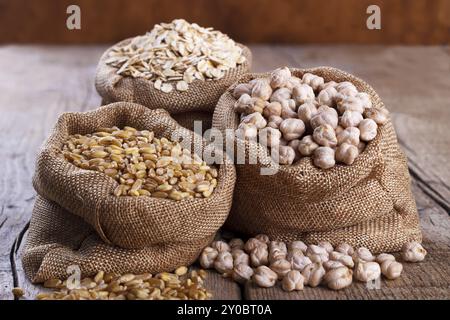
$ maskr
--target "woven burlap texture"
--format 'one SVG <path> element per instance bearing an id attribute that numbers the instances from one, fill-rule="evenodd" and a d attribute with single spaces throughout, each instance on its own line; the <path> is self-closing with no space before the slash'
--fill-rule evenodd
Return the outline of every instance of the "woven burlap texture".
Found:
<path id="1" fill-rule="evenodd" d="M 338 165 L 328 170 L 323 170 L 314 166 L 311 158 L 307 157 L 290 166 L 281 166 L 275 175 L 260 175 L 260 169 L 264 167 L 273 167 L 273 163 L 264 147 L 254 142 L 245 142 L 238 140 L 237 144 L 244 147 L 247 161 L 250 152 L 258 154 L 258 163 L 252 165 L 236 165 L 237 177 L 232 208 L 226 226 L 233 230 L 252 235 L 264 233 L 275 239 L 288 241 L 293 240 L 303 240 L 312 244 L 324 239 L 335 245 L 341 242 L 347 242 L 355 246 L 364 246 L 375 252 L 399 250 L 404 243 L 410 240 L 421 240 L 417 208 L 410 189 L 410 179 L 405 156 L 399 147 L 392 123 L 390 121 L 379 128 L 377 136 L 351 166 Z M 306 71 L 319 75 L 327 81 L 350 81 L 361 91 L 367 92 L 371 96 L 373 107 L 385 107 L 378 95 L 369 85 L 360 79 L 338 69 L 327 67 L 320 67 L 312 69 L 291 69 L 294 75 L 301 77 Z M 232 108 L 236 100 L 232 95 L 235 84 L 220 98 L 213 117 L 213 128 L 220 129 L 224 135 L 226 129 L 236 129 L 239 123 L 239 118 Z M 249 74 L 242 77 L 237 83 L 244 83 L 254 78 L 268 76 L 268 74 Z"/>
<path id="2" fill-rule="evenodd" d="M 192 241 L 187 240 L 180 242 L 163 243 L 140 249 L 125 249 L 109 245 L 100 239 L 95 230 L 81 218 L 65 210 L 56 203 L 37 196 L 22 258 L 22 265 L 27 276 L 34 283 L 40 283 L 52 278 L 66 279 L 68 275 L 67 267 L 73 265 L 79 266 L 83 277 L 92 276 L 100 270 L 122 274 L 127 273 L 133 273 L 137 274 L 147 272 L 154 273 L 173 270 L 180 266 L 187 266 L 194 262 L 202 249 L 212 240 L 212 236 Z"/>
<path id="3" fill-rule="evenodd" d="M 88 112 L 68 113 L 61 115 L 50 136 L 41 149 L 37 157 L 36 170 L 33 179 L 33 185 L 39 195 L 58 204 L 68 211 L 80 217 L 95 229 L 104 242 L 125 248 L 140 249 L 155 245 L 188 241 L 199 241 L 214 234 L 223 224 L 230 210 L 235 180 L 235 167 L 229 162 L 219 165 L 219 175 L 217 187 L 209 198 L 186 199 L 178 201 L 148 197 L 117 197 L 112 194 L 119 183 L 100 172 L 78 168 L 64 159 L 61 150 L 62 145 L 69 135 L 77 133 L 82 134 L 91 133 L 100 128 L 115 126 L 122 127 L 128 125 L 136 128 L 154 131 L 156 137 L 183 137 L 182 143 L 191 146 L 194 139 L 200 139 L 194 152 L 201 155 L 203 141 L 201 137 L 182 127 L 163 109 L 152 110 L 137 104 L 125 102 L 118 102 Z"/>
<path id="4" fill-rule="evenodd" d="M 210 123 L 215 106 L 220 97 L 226 89 L 240 78 L 241 76 L 250 71 L 252 60 L 252 55 L 250 49 L 244 45 L 238 44 L 243 50 L 243 54 L 246 58 L 245 62 L 235 68 L 228 70 L 223 78 L 219 80 L 209 81 L 204 81 L 196 80 L 189 85 L 189 89 L 185 92 L 181 92 L 174 90 L 169 93 L 165 93 L 154 88 L 153 83 L 145 79 L 141 78 L 124 77 L 116 73 L 118 69 L 105 63 L 112 48 L 129 44 L 132 38 L 120 42 L 106 50 L 100 59 L 96 72 L 95 87 L 105 103 L 109 103 L 121 101 L 138 103 L 152 109 L 157 108 L 162 108 L 168 111 L 182 125 L 191 130 L 193 129 L 193 120 L 205 121 L 204 125 L 205 129 Z"/>

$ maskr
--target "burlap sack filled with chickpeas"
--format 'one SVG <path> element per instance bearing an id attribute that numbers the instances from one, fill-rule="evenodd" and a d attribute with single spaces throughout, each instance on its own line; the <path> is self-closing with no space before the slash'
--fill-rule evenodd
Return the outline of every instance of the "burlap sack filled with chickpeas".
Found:
<path id="1" fill-rule="evenodd" d="M 122 273 L 131 272 L 136 273 L 170 271 L 182 265 L 188 265 L 194 261 L 203 247 L 207 245 L 224 222 L 230 210 L 235 178 L 235 167 L 229 162 L 219 165 L 201 165 L 202 149 L 207 147 L 200 137 L 179 125 L 166 111 L 161 109 L 151 110 L 143 106 L 131 103 L 117 102 L 85 113 L 66 113 L 60 117 L 50 136 L 38 155 L 33 183 L 38 195 L 31 222 L 27 243 L 23 257 L 24 270 L 33 282 L 40 282 L 50 278 L 65 277 L 66 268 L 72 264 L 78 265 L 86 277 L 100 270 Z M 186 179 L 194 185 L 195 191 L 178 192 Z M 196 162 L 186 164 L 173 160 L 175 156 L 184 158 L 192 156 Z M 168 148 L 171 137 L 184 140 L 179 144 L 173 144 L 173 150 Z M 114 143 L 127 140 L 120 148 Z M 143 164 L 147 169 L 132 171 Z M 115 154 L 123 159 L 115 161 Z M 135 143 L 128 137 L 136 137 Z M 164 156 L 155 158 L 158 153 Z M 197 144 L 191 144 L 196 138 Z"/>
<path id="2" fill-rule="evenodd" d="M 226 92 L 219 101 L 213 117 L 213 127 L 225 132 L 228 127 L 242 134 L 235 144 L 245 148 L 246 163 L 251 153 L 259 155 L 256 164 L 240 164 L 236 165 L 237 177 L 231 213 L 225 225 L 231 229 L 250 235 L 267 234 L 272 238 L 286 241 L 301 240 L 312 244 L 325 239 L 335 245 L 344 242 L 357 246 L 364 246 L 375 252 L 399 250 L 404 243 L 413 240 L 421 240 L 417 209 L 410 188 L 410 179 L 405 156 L 399 147 L 394 129 L 386 108 L 376 92 L 364 81 L 343 71 L 328 67 L 321 67 L 312 69 L 290 69 L 291 75 L 299 78 L 289 80 L 288 88 L 277 92 L 277 82 L 283 82 L 283 75 L 274 78 L 270 74 L 249 74 L 243 77 Z M 277 138 L 272 128 L 281 130 L 281 137 L 277 144 L 293 147 L 280 147 L 278 154 L 281 166 L 274 166 L 273 154 L 268 152 L 269 148 L 247 138 L 262 130 L 269 130 Z M 262 90 L 259 86 L 257 95 L 278 96 L 277 101 L 286 100 L 279 111 L 276 105 L 248 99 L 252 94 L 252 85 L 243 85 L 257 78 L 266 78 L 272 90 Z M 365 99 L 358 116 L 351 112 L 344 114 L 346 108 L 351 109 L 355 99 Z M 302 117 L 304 126 L 297 136 L 290 126 L 298 121 Z M 261 168 L 278 168 L 275 175 L 261 175 Z M 332 124 L 316 130 L 318 126 L 329 120 L 327 112 L 331 112 Z M 312 95 L 312 106 L 301 99 Z M 288 121 L 287 125 L 281 122 L 288 118 L 297 119 Z M 327 87 L 334 87 L 328 89 L 317 98 L 320 92 Z M 354 96 L 359 92 L 365 93 L 349 99 L 346 96 Z M 359 127 L 356 138 L 351 134 Z M 335 141 L 327 147 L 327 139 Z M 293 134 L 296 141 L 290 140 L 289 134 Z M 281 114 L 268 118 L 274 114 L 281 110 Z M 362 121 L 361 112 L 368 120 Z M 302 84 L 303 88 L 291 89 Z M 313 117 L 322 112 L 322 116 Z M 239 96 L 241 104 L 236 101 Z"/>
<path id="3" fill-rule="evenodd" d="M 103 99 L 103 104 L 120 101 L 135 102 L 150 108 L 162 108 L 166 110 L 183 126 L 191 130 L 195 120 L 202 121 L 203 130 L 210 128 L 214 108 L 222 93 L 233 83 L 250 70 L 252 59 L 250 49 L 233 41 L 225 35 L 217 31 L 202 28 L 190 24 L 183 20 L 178 19 L 168 24 L 155 25 L 151 32 L 145 35 L 127 39 L 116 44 L 107 50 L 100 59 L 96 73 L 95 85 L 98 92 Z"/>

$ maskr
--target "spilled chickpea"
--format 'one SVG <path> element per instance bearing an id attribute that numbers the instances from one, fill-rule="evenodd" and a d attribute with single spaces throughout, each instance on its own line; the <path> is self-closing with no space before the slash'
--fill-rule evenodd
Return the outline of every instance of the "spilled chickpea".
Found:
<path id="1" fill-rule="evenodd" d="M 322 285 L 334 290 L 340 290 L 349 286 L 355 281 L 366 283 L 378 279 L 382 276 L 389 281 L 401 277 L 403 266 L 392 254 L 382 253 L 376 256 L 366 247 L 354 248 L 346 243 L 341 243 L 335 247 L 328 241 L 321 241 L 317 244 L 307 245 L 301 241 L 294 241 L 287 244 L 281 241 L 271 241 L 267 235 L 260 234 L 245 241 L 238 238 L 231 239 L 228 243 L 222 240 L 215 241 L 209 246 L 204 249 L 199 258 L 200 265 L 205 269 L 213 269 L 241 284 L 251 282 L 260 287 L 267 288 L 274 287 L 279 281 L 282 289 L 289 292 L 303 290 L 304 286 L 315 287 Z M 401 254 L 405 262 L 419 262 L 425 258 L 426 250 L 417 242 L 411 242 L 404 245 Z"/>

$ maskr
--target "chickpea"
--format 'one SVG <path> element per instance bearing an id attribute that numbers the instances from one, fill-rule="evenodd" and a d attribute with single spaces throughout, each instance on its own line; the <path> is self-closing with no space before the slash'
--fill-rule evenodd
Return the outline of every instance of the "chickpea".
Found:
<path id="1" fill-rule="evenodd" d="M 275 272 L 280 280 L 290 271 L 292 267 L 290 262 L 284 259 L 280 259 L 273 261 L 270 265 L 270 269 Z"/>
<path id="2" fill-rule="evenodd" d="M 309 257 L 303 255 L 297 254 L 293 254 L 295 255 L 289 255 L 288 257 L 288 261 L 290 261 L 293 269 L 301 271 L 308 265 L 313 263 Z"/>
<path id="3" fill-rule="evenodd" d="M 283 100 L 281 103 L 282 109 L 284 108 L 288 108 L 294 112 L 296 111 L 296 105 L 295 100 L 291 99 L 286 99 L 288 100 Z"/>
<path id="4" fill-rule="evenodd" d="M 312 87 L 312 89 L 316 91 L 317 90 L 324 84 L 324 80 L 323 78 L 313 74 L 309 73 L 305 73 L 302 78 L 302 82 Z"/>
<path id="5" fill-rule="evenodd" d="M 370 251 L 370 250 L 364 247 L 361 247 L 357 249 L 354 254 L 355 258 L 355 261 L 361 260 L 369 262 L 375 261 L 375 258 Z"/>
<path id="6" fill-rule="evenodd" d="M 262 246 L 258 246 L 253 249 L 250 253 L 250 257 L 251 265 L 255 267 L 256 267 L 267 264 L 268 262 L 268 252 L 267 247 Z"/>
<path id="7" fill-rule="evenodd" d="M 248 94 L 246 95 L 250 96 L 252 91 L 253 85 L 249 83 L 241 83 L 243 84 L 238 84 L 235 88 L 233 92 L 233 96 L 237 99 L 238 99 L 244 94 Z"/>
<path id="8" fill-rule="evenodd" d="M 269 236 L 265 234 L 259 234 L 255 236 L 255 238 L 268 245 L 269 245 L 271 241 L 270 240 Z"/>
<path id="9" fill-rule="evenodd" d="M 267 250 L 267 244 L 255 238 L 251 238 L 249 239 L 248 239 L 244 246 L 244 250 L 248 253 L 249 253 L 254 249 L 257 247 L 261 246 L 266 248 Z"/>
<path id="10" fill-rule="evenodd" d="M 355 269 L 354 275 L 357 280 L 361 282 L 369 282 L 379 278 L 381 274 L 381 270 L 380 265 L 376 262 L 372 262 L 358 261 L 358 262 Z"/>
<path id="11" fill-rule="evenodd" d="M 312 87 L 307 84 L 301 84 L 301 85 L 294 87 L 292 91 L 292 96 L 296 103 L 300 105 L 305 103 L 310 102 L 315 100 L 315 95 Z"/>
<path id="12" fill-rule="evenodd" d="M 346 111 L 353 111 L 358 112 L 362 114 L 364 110 L 363 102 L 359 99 L 355 97 L 346 97 L 339 102 L 338 101 L 337 107 L 340 114 L 342 114 Z"/>
<path id="13" fill-rule="evenodd" d="M 234 266 L 237 266 L 239 264 L 244 264 L 249 265 L 250 259 L 249 255 L 244 252 L 243 250 L 239 249 L 233 249 L 231 252 L 233 258 L 233 262 Z"/>
<path id="14" fill-rule="evenodd" d="M 217 240 L 212 242 L 211 245 L 212 248 L 217 250 L 219 253 L 225 251 L 230 251 L 231 249 L 229 245 L 225 242 L 221 240 Z"/>
<path id="15" fill-rule="evenodd" d="M 330 82 L 326 82 L 318 88 L 321 90 L 324 90 L 330 87 L 332 87 L 336 89 L 336 88 L 338 84 L 334 81 L 328 81 Z"/>
<path id="16" fill-rule="evenodd" d="M 252 102 L 252 99 L 249 94 L 243 93 L 236 102 L 235 101 L 234 108 L 235 112 L 243 114 L 246 114 L 249 109 Z"/>
<path id="17" fill-rule="evenodd" d="M 357 98 L 361 101 L 362 104 L 364 109 L 367 109 L 372 108 L 372 104 L 371 100 L 370 95 L 364 92 L 359 92 L 354 96 Z"/>
<path id="18" fill-rule="evenodd" d="M 299 249 L 304 253 L 306 253 L 307 249 L 307 245 L 302 241 L 294 241 L 290 243 L 289 244 L 289 248 L 287 249 L 292 250 Z"/>
<path id="19" fill-rule="evenodd" d="M 313 154 L 314 150 L 315 150 L 320 146 L 312 139 L 314 138 L 310 135 L 308 135 L 303 137 L 298 146 L 298 149 L 300 153 L 304 156 L 309 156 Z"/>
<path id="20" fill-rule="evenodd" d="M 270 102 L 263 110 L 263 114 L 266 118 L 270 118 L 272 116 L 281 116 L 282 107 L 280 102 Z"/>
<path id="21" fill-rule="evenodd" d="M 346 97 L 350 97 L 354 96 L 359 93 L 357 89 L 351 82 L 345 81 L 338 84 L 337 84 L 336 88 L 339 93 L 343 96 Z"/>
<path id="22" fill-rule="evenodd" d="M 269 245 L 269 261 L 272 263 L 277 260 L 281 259 L 285 259 L 287 255 L 287 248 L 285 243 L 284 242 L 276 241 L 271 241 Z"/>
<path id="23" fill-rule="evenodd" d="M 298 118 L 302 120 L 305 124 L 309 124 L 312 117 L 313 117 L 318 113 L 317 108 L 314 103 L 310 102 L 303 104 L 299 106 L 297 112 Z"/>
<path id="24" fill-rule="evenodd" d="M 304 284 L 305 284 L 311 287 L 316 287 L 321 283 L 324 276 L 326 272 L 321 263 L 312 263 L 308 265 L 301 272 L 304 278 Z"/>
<path id="25" fill-rule="evenodd" d="M 252 97 L 261 98 L 259 99 L 265 100 L 269 100 L 272 94 L 272 89 L 268 80 L 264 78 L 258 78 L 260 79 L 255 79 L 252 90 Z"/>
<path id="26" fill-rule="evenodd" d="M 291 76 L 285 86 L 287 88 L 292 91 L 294 87 L 301 85 L 302 83 L 301 79 L 297 77 L 293 76 Z"/>
<path id="27" fill-rule="evenodd" d="M 376 257 L 376 262 L 379 262 L 377 263 L 382 264 L 384 262 L 389 260 L 394 261 L 396 260 L 394 256 L 390 254 L 382 253 Z"/>
<path id="28" fill-rule="evenodd" d="M 352 144 L 353 145 L 358 146 L 359 142 L 360 142 L 359 137 L 360 139 L 360 131 L 358 128 L 354 127 L 349 127 L 338 133 L 337 134 L 337 141 L 338 145 L 340 145 L 344 143 Z"/>
<path id="29" fill-rule="evenodd" d="M 300 272 L 296 270 L 291 270 L 283 277 L 282 284 L 282 289 L 289 292 L 292 291 L 297 290 L 303 290 L 304 286 L 304 278 Z"/>
<path id="30" fill-rule="evenodd" d="M 262 116 L 262 114 L 258 112 L 255 112 L 246 116 L 241 120 L 241 124 L 244 123 L 254 125 L 257 129 L 261 129 L 266 127 L 267 123 L 266 119 Z"/>
<path id="31" fill-rule="evenodd" d="M 341 267 L 345 267 L 346 266 L 342 263 L 338 261 L 330 260 L 329 260 L 323 263 L 324 270 L 325 269 L 327 271 Z"/>
<path id="32" fill-rule="evenodd" d="M 347 143 L 343 143 L 337 147 L 335 155 L 337 161 L 349 165 L 353 164 L 359 154 L 358 149 L 355 145 L 349 144 Z"/>
<path id="33" fill-rule="evenodd" d="M 332 245 L 329 241 L 321 240 L 323 241 L 319 241 L 317 245 L 320 247 L 324 248 L 328 253 L 330 253 L 334 251 L 334 249 Z"/>
<path id="34" fill-rule="evenodd" d="M 258 266 L 254 271 L 254 273 L 252 277 L 254 281 L 258 286 L 267 288 L 272 287 L 274 286 L 276 282 L 278 277 L 276 273 L 272 271 L 269 267 L 265 266 Z"/>
<path id="35" fill-rule="evenodd" d="M 290 106 L 289 101 L 288 103 L 286 99 L 285 102 L 281 104 L 282 106 L 281 116 L 284 120 L 285 119 L 297 118 L 297 114 Z"/>
<path id="36" fill-rule="evenodd" d="M 330 107 L 334 106 L 335 104 L 335 97 L 336 97 L 338 93 L 336 89 L 334 87 L 330 86 L 328 88 L 321 90 L 317 97 L 317 101 L 322 105 L 326 105 Z"/>
<path id="37" fill-rule="evenodd" d="M 385 108 L 369 108 L 364 110 L 364 117 L 374 120 L 378 125 L 382 125 L 387 122 L 389 117 L 389 113 L 387 109 Z"/>
<path id="38" fill-rule="evenodd" d="M 354 267 L 354 263 L 353 258 L 349 255 L 342 253 L 341 253 L 337 251 L 334 251 L 329 254 L 329 259 L 335 261 L 337 261 L 341 263 L 347 267 L 352 268 Z"/>
<path id="39" fill-rule="evenodd" d="M 322 263 L 329 260 L 329 255 L 326 249 L 317 245 L 309 245 L 306 254 L 313 262 L 318 262 Z"/>
<path id="40" fill-rule="evenodd" d="M 244 243 L 242 239 L 238 238 L 234 238 L 229 241 L 229 245 L 232 250 L 235 249 L 243 249 L 244 245 Z"/>
<path id="41" fill-rule="evenodd" d="M 331 125 L 325 124 L 324 124 L 315 128 L 313 133 L 313 137 L 315 142 L 322 146 L 329 147 L 335 147 L 337 144 L 337 140 L 334 129 Z"/>
<path id="42" fill-rule="evenodd" d="M 208 269 L 213 267 L 214 266 L 214 262 L 218 255 L 218 251 L 216 249 L 209 247 L 205 247 L 207 248 L 204 248 L 200 256 L 199 261 L 202 268 Z"/>
<path id="43" fill-rule="evenodd" d="M 232 279 L 237 282 L 242 284 L 249 280 L 250 280 L 254 273 L 253 269 L 247 264 L 239 264 L 234 267 L 232 274 Z"/>
<path id="44" fill-rule="evenodd" d="M 283 138 L 287 140 L 288 141 L 300 138 L 303 134 L 305 131 L 305 126 L 302 120 L 298 119 L 285 119 L 280 125 L 280 130 L 283 134 Z"/>
<path id="45" fill-rule="evenodd" d="M 270 98 L 270 102 L 280 102 L 280 104 L 283 100 L 287 100 L 291 98 L 291 92 L 289 89 L 285 88 L 279 88 L 273 92 L 271 97 Z"/>
<path id="46" fill-rule="evenodd" d="M 284 119 L 279 116 L 270 116 L 268 119 L 269 122 L 268 122 L 267 126 L 278 130 L 279 126 Z"/>
<path id="47" fill-rule="evenodd" d="M 354 248 L 350 245 L 346 243 L 341 243 L 336 247 L 336 251 L 344 254 L 352 256 L 354 253 Z"/>
<path id="48" fill-rule="evenodd" d="M 340 290 L 351 285 L 353 272 L 349 268 L 345 267 L 340 267 L 338 268 L 332 269 L 328 271 L 325 275 L 323 279 L 327 286 L 331 289 L 336 290 Z"/>
<path id="49" fill-rule="evenodd" d="M 400 263 L 394 260 L 387 260 L 381 263 L 381 271 L 382 273 L 386 278 L 391 280 L 396 279 L 400 276 L 403 270 L 403 265 Z"/>
<path id="50" fill-rule="evenodd" d="M 218 253 L 217 257 L 214 262 L 214 266 L 217 271 L 222 274 L 230 272 L 233 268 L 233 259 L 231 253 L 227 251 L 223 251 Z"/>
<path id="51" fill-rule="evenodd" d="M 275 70 L 271 73 L 270 80 L 270 84 L 273 89 L 274 89 L 287 86 L 289 81 L 291 77 L 291 72 L 288 67 L 282 67 L 284 68 L 279 68 Z"/>
<path id="52" fill-rule="evenodd" d="M 357 127 L 359 124 L 363 119 L 363 117 L 361 113 L 354 111 L 353 111 L 348 110 L 343 113 L 339 122 L 340 125 L 345 128 L 350 127 Z"/>
<path id="53" fill-rule="evenodd" d="M 330 125 L 333 129 L 338 127 L 338 115 L 335 109 L 331 108 L 327 106 L 320 106 L 318 109 L 318 113 L 312 117 L 310 123 L 312 128 L 314 129 L 321 125 L 326 125 L 324 124 Z"/>
<path id="54" fill-rule="evenodd" d="M 280 140 L 280 144 L 277 148 L 273 148 L 272 151 L 272 156 L 275 158 L 272 160 L 278 161 L 279 164 L 284 165 L 290 165 L 294 162 L 295 156 L 295 152 L 293 148 L 289 146 L 282 145 L 282 140 Z"/>
<path id="55" fill-rule="evenodd" d="M 402 250 L 402 257 L 404 261 L 413 262 L 419 262 L 424 260 L 427 253 L 427 252 L 418 241 L 413 241 L 412 242 L 406 243 L 403 245 Z"/>
<path id="56" fill-rule="evenodd" d="M 376 137 L 377 133 L 377 129 L 378 127 L 375 121 L 371 119 L 365 119 L 360 122 L 360 123 L 358 127 L 360 131 L 360 139 L 367 142 L 372 140 Z"/>
<path id="57" fill-rule="evenodd" d="M 334 167 L 335 163 L 335 152 L 332 148 L 328 147 L 320 147 L 314 150 L 314 164 L 318 167 L 324 169 L 328 169 Z"/>

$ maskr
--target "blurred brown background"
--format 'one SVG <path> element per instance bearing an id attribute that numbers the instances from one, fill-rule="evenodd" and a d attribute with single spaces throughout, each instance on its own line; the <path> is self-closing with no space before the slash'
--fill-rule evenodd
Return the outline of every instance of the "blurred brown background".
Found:
<path id="1" fill-rule="evenodd" d="M 259 0 L 58 0 L 0 0 L 0 43 L 100 43 L 113 42 L 143 33 L 151 29 L 154 24 L 182 17 L 191 22 L 196 22 L 202 26 L 211 26 L 228 34 L 236 40 L 243 42 L 290 43 L 347 43 L 370 44 L 446 44 L 450 42 L 450 0 Z M 382 30 L 367 30 L 366 25 L 366 8 L 372 4 L 377 4 L 381 9 Z M 71 31 L 66 28 L 66 8 L 72 4 L 78 4 L 81 9 L 81 21 L 82 29 Z"/>

